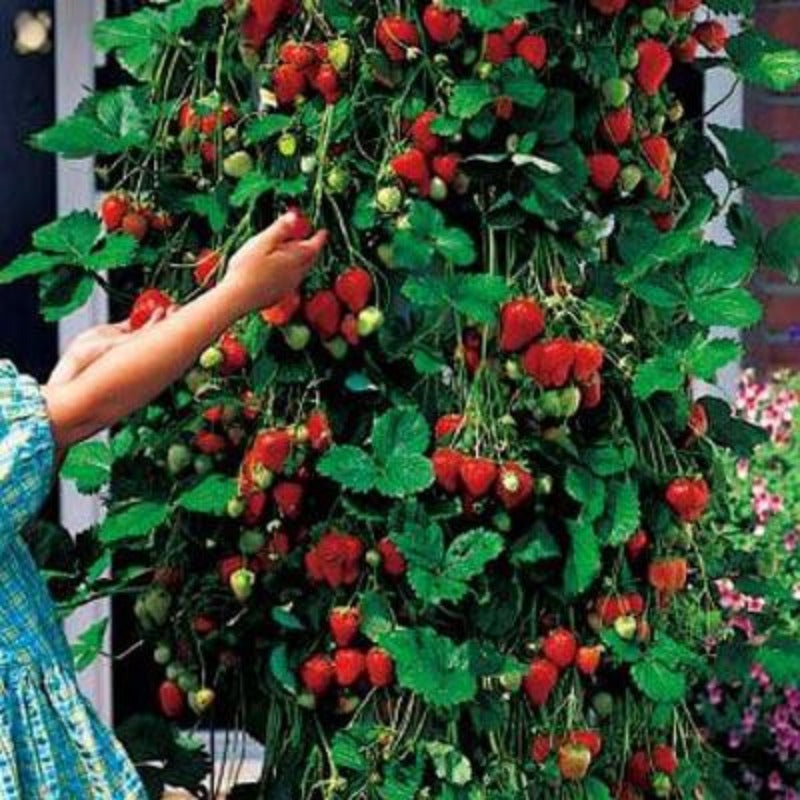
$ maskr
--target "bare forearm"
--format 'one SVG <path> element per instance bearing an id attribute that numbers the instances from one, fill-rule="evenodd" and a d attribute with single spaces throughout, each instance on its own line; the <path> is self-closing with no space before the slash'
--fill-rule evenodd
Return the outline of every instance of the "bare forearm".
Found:
<path id="1" fill-rule="evenodd" d="M 222 284 L 174 313 L 167 319 L 107 352 L 74 380 L 65 385 L 49 385 L 44 389 L 57 445 L 63 448 L 117 422 L 130 413 L 146 404 L 187 371 L 203 349 L 248 310 L 237 296 Z"/>

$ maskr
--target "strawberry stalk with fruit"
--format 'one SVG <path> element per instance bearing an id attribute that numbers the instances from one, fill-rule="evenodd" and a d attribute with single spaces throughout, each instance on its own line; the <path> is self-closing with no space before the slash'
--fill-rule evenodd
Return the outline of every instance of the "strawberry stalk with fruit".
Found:
<path id="1" fill-rule="evenodd" d="M 236 325 L 207 350 L 185 380 L 102 443 L 74 449 L 63 470 L 85 492 L 106 489 L 110 512 L 84 548 L 98 558 L 76 582 L 74 604 L 116 592 L 135 592 L 138 633 L 164 673 L 155 703 L 170 720 L 243 729 L 265 745 L 262 779 L 242 797 L 353 798 L 688 797 L 708 791 L 727 797 L 716 753 L 705 745 L 693 718 L 691 691 L 710 671 L 703 643 L 720 625 L 704 554 L 713 520 L 727 513 L 717 456 L 722 448 L 746 449 L 758 436 L 717 397 L 692 400 L 692 381 L 712 381 L 719 369 L 742 354 L 737 339 L 708 337 L 712 324 L 744 329 L 759 321 L 761 307 L 745 287 L 758 262 L 795 274 L 798 220 L 762 232 L 736 191 L 748 185 L 764 195 L 800 194 L 800 180 L 776 164 L 777 149 L 757 133 L 704 125 L 684 113 L 679 88 L 687 70 L 713 67 L 772 91 L 800 84 L 800 53 L 752 28 L 748 2 L 597 0 L 438 0 L 385 7 L 364 1 L 177 0 L 99 23 L 94 40 L 131 74 L 132 83 L 91 97 L 70 117 L 34 138 L 39 147 L 75 158 L 94 153 L 106 193 L 99 214 L 76 213 L 37 232 L 33 250 L 0 272 L 0 281 L 38 274 L 45 316 L 55 320 L 82 304 L 99 283 L 137 326 L 218 282 L 234 249 L 288 206 L 298 209 L 298 238 L 324 225 L 332 234 L 324 256 L 301 290 Z M 729 244 L 713 244 L 703 234 L 712 219 L 727 227 Z M 127 565 L 111 579 L 102 576 L 110 553 Z M 718 12 L 745 14 L 734 36 Z M 703 178 L 714 169 L 725 184 L 720 197 Z"/>

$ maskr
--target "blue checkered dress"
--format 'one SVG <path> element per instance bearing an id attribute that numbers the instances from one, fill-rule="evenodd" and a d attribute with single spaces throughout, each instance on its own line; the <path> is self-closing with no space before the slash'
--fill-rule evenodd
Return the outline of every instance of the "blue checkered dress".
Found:
<path id="1" fill-rule="evenodd" d="M 48 593 L 25 544 L 17 533 L 37 513 L 49 490 L 54 458 L 54 445 L 43 399 L 35 380 L 19 375 L 11 363 L 0 359 L 0 800 L 146 800 L 146 792 L 120 744 L 100 721 L 76 685 L 70 650 Z"/>

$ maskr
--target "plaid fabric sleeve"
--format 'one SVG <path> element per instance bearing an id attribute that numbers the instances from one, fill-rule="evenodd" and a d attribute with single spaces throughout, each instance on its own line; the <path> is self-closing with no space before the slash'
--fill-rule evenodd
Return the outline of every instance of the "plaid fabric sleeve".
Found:
<path id="1" fill-rule="evenodd" d="M 19 374 L 15 367 L 8 361 L 0 360 L 0 553 L 17 532 L 37 513 L 50 488 L 55 448 L 45 402 L 39 386 L 33 378 Z"/>

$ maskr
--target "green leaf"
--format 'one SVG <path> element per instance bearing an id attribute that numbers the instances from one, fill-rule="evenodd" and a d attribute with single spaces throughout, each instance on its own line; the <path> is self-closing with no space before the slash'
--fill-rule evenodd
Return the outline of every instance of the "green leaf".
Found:
<path id="1" fill-rule="evenodd" d="M 769 231 L 765 239 L 761 255 L 766 266 L 784 273 L 793 281 L 800 279 L 800 214 L 791 217 Z"/>
<path id="2" fill-rule="evenodd" d="M 511 549 L 510 560 L 513 564 L 518 565 L 536 564 L 542 561 L 550 560 L 561 557 L 561 551 L 555 538 L 543 525 L 534 525 L 530 531 L 516 541 Z"/>
<path id="3" fill-rule="evenodd" d="M 403 497 L 420 493 L 432 485 L 435 478 L 432 465 L 429 459 L 419 454 L 401 451 L 393 453 L 383 464 L 378 466 L 378 470 L 375 476 L 375 488 L 381 493 L 390 497 Z"/>
<path id="4" fill-rule="evenodd" d="M 689 291 L 694 295 L 700 295 L 736 286 L 745 280 L 752 272 L 755 266 L 755 250 L 749 246 L 733 247 L 723 247 L 709 243 L 698 255 L 691 259 L 685 279 Z"/>
<path id="5" fill-rule="evenodd" d="M 745 288 L 734 288 L 692 299 L 689 303 L 689 309 L 695 319 L 698 323 L 710 326 L 728 326 L 738 328 L 745 328 L 753 325 L 761 319 L 762 311 L 761 305 Z"/>
<path id="6" fill-rule="evenodd" d="M 138 241 L 133 236 L 123 233 L 115 233 L 102 240 L 102 246 L 86 258 L 83 264 L 87 269 L 97 272 L 126 267 L 132 264 L 139 245 Z"/>
<path id="7" fill-rule="evenodd" d="M 685 675 L 681 672 L 675 669 L 674 665 L 668 665 L 651 658 L 646 658 L 633 665 L 631 672 L 634 681 L 643 694 L 655 702 L 673 704 L 679 702 L 685 697 L 687 686 Z"/>
<path id="8" fill-rule="evenodd" d="M 228 503 L 235 495 L 237 491 L 237 483 L 235 479 L 219 473 L 210 473 L 203 477 L 193 486 L 178 497 L 176 504 L 187 511 L 219 516 L 225 515 Z"/>
<path id="9" fill-rule="evenodd" d="M 90 666 L 99 656 L 103 649 L 106 632 L 108 627 L 109 619 L 105 617 L 92 624 L 80 634 L 77 640 L 71 647 L 75 670 L 81 672 Z"/>
<path id="10" fill-rule="evenodd" d="M 487 105 L 492 101 L 493 97 L 491 86 L 488 82 L 477 80 L 465 80 L 455 85 L 449 101 L 448 111 L 453 116 L 460 119 L 468 119 L 474 117 Z"/>
<path id="11" fill-rule="evenodd" d="M 380 637 L 393 629 L 394 623 L 391 605 L 385 595 L 378 592 L 366 592 L 361 597 L 359 605 L 362 621 L 360 629 L 362 633 L 373 641 L 377 641 Z"/>
<path id="12" fill-rule="evenodd" d="M 568 555 L 564 570 L 564 592 L 568 597 L 573 598 L 588 590 L 598 576 L 601 566 L 601 556 L 599 543 L 590 525 L 580 521 L 567 521 L 570 540 Z"/>
<path id="13" fill-rule="evenodd" d="M 641 511 L 637 486 L 631 481 L 618 482 L 614 481 L 608 484 L 608 495 L 607 506 L 610 519 L 610 529 L 607 536 L 607 543 L 611 545 L 623 545 L 639 527 L 641 520 Z"/>
<path id="14" fill-rule="evenodd" d="M 476 251 L 472 240 L 468 233 L 460 228 L 452 227 L 443 229 L 434 237 L 434 246 L 436 250 L 442 257 L 458 266 L 468 266 L 476 260 Z"/>
<path id="15" fill-rule="evenodd" d="M 501 69 L 500 80 L 501 94 L 510 98 L 514 103 L 527 108 L 536 108 L 542 103 L 547 93 L 545 88 L 533 75 L 529 65 L 520 59 L 514 59 L 505 63 Z"/>
<path id="16" fill-rule="evenodd" d="M 292 124 L 292 117 L 284 114 L 276 113 L 271 113 L 252 120 L 246 126 L 244 135 L 245 139 L 245 143 L 250 145 L 260 143 L 282 132 Z"/>
<path id="17" fill-rule="evenodd" d="M 109 514 L 101 525 L 99 531 L 99 540 L 105 544 L 114 544 L 121 541 L 145 537 L 167 520 L 169 509 L 166 503 L 162 502 L 145 500 L 128 502 L 124 507 L 116 508 Z"/>
<path id="18" fill-rule="evenodd" d="M 426 420 L 416 408 L 394 408 L 379 417 L 374 422 L 371 440 L 376 459 L 380 462 L 386 462 L 391 455 L 399 453 L 409 453 L 420 454 L 427 449 L 430 439 L 430 431 Z"/>
<path id="19" fill-rule="evenodd" d="M 730 407 L 724 400 L 708 396 L 702 398 L 700 402 L 704 408 L 709 420 L 709 435 L 712 439 L 723 447 L 730 448 L 735 455 L 743 457 L 749 457 L 756 446 L 769 440 L 769 434 L 764 428 L 749 423 L 733 415 Z"/>
<path id="20" fill-rule="evenodd" d="M 271 650 L 268 659 L 270 673 L 284 690 L 291 694 L 296 694 L 298 686 L 296 673 L 290 666 L 288 654 L 288 649 L 286 643 L 280 643 Z"/>
<path id="21" fill-rule="evenodd" d="M 48 272 L 61 263 L 62 259 L 55 255 L 34 251 L 29 253 L 21 254 L 0 271 L 0 285 L 7 284 L 26 277 L 38 275 Z"/>
<path id="22" fill-rule="evenodd" d="M 481 573 L 487 564 L 497 558 L 502 552 L 504 548 L 504 541 L 502 536 L 496 532 L 481 528 L 469 531 L 456 537 L 448 548 L 444 562 L 445 573 L 450 577 L 457 580 L 468 581 Z"/>
<path id="23" fill-rule="evenodd" d="M 42 274 L 39 279 L 39 295 L 40 309 L 43 319 L 47 322 L 57 322 L 82 306 L 90 299 L 95 287 L 95 283 L 91 276 L 75 269 L 67 269 L 63 268 L 54 272 Z"/>
<path id="24" fill-rule="evenodd" d="M 97 491 L 109 481 L 111 474 L 111 467 L 113 459 L 110 448 L 105 442 L 97 441 L 87 441 L 74 446 L 68 451 L 67 456 L 61 469 L 61 477 L 67 480 L 74 481 L 79 492 L 84 493 L 92 493 Z"/>
<path id="25" fill-rule="evenodd" d="M 738 180 L 747 180 L 749 176 L 762 171 L 772 164 L 779 156 L 777 147 L 770 138 L 753 130 L 748 130 L 711 125 L 710 129 L 724 146 L 726 158 L 731 171 Z"/>
<path id="26" fill-rule="evenodd" d="M 516 18 L 545 11 L 552 7 L 550 0 L 492 0 L 492 2 L 482 2 L 474 0 L 446 0 L 444 7 L 458 9 L 476 27 L 482 30 L 490 30 L 501 27 Z"/>
<path id="27" fill-rule="evenodd" d="M 636 452 L 631 442 L 622 438 L 613 441 L 605 440 L 583 451 L 584 463 L 598 476 L 605 477 L 623 472 L 632 467 L 636 459 Z"/>
<path id="28" fill-rule="evenodd" d="M 633 381 L 633 395 L 643 400 L 660 391 L 672 392 L 678 390 L 683 384 L 684 377 L 678 356 L 672 352 L 655 356 L 640 364 Z"/>
<path id="29" fill-rule="evenodd" d="M 748 181 L 749 188 L 754 192 L 771 197 L 787 198 L 800 196 L 800 177 L 797 173 L 776 165 L 772 165 L 751 176 Z"/>
<path id="30" fill-rule="evenodd" d="M 425 749 L 432 761 L 437 778 L 455 786 L 466 786 L 473 779 L 473 772 L 471 763 L 467 757 L 451 744 L 437 741 L 427 741 L 424 745 Z"/>
<path id="31" fill-rule="evenodd" d="M 368 492 L 374 487 L 376 476 L 376 466 L 372 458 L 360 448 L 350 445 L 335 445 L 324 454 L 318 465 L 318 470 L 320 474 L 330 478 L 346 488 L 356 492 Z"/>
<path id="32" fill-rule="evenodd" d="M 677 279 L 671 273 L 654 271 L 632 284 L 630 292 L 654 307 L 672 310 L 682 306 L 686 298 L 686 292 Z"/>
<path id="33" fill-rule="evenodd" d="M 469 649 L 467 645 L 457 645 L 450 639 L 429 628 L 395 630 L 380 637 L 379 644 L 386 649 L 395 662 L 398 682 L 400 686 L 417 694 L 426 702 L 437 708 L 447 708 L 471 701 L 477 693 L 477 681 L 470 668 Z"/>
<path id="34" fill-rule="evenodd" d="M 704 380 L 713 380 L 718 370 L 741 357 L 743 350 L 741 343 L 732 339 L 722 338 L 700 340 L 692 345 L 686 353 L 685 364 L 687 373 Z"/>
<path id="35" fill-rule="evenodd" d="M 564 488 L 571 497 L 582 505 L 581 518 L 588 522 L 594 521 L 602 515 L 605 503 L 605 484 L 588 470 L 579 467 L 569 466 L 565 476 Z"/>
<path id="36" fill-rule="evenodd" d="M 101 232 L 101 226 L 98 217 L 87 211 L 72 213 L 38 229 L 33 236 L 33 243 L 38 249 L 61 254 L 65 257 L 62 263 L 81 266 L 91 251 Z"/>
<path id="37" fill-rule="evenodd" d="M 782 92 L 791 90 L 800 83 L 800 51 L 760 31 L 749 29 L 729 39 L 726 50 L 730 59 L 746 82 L 774 91 Z"/>

